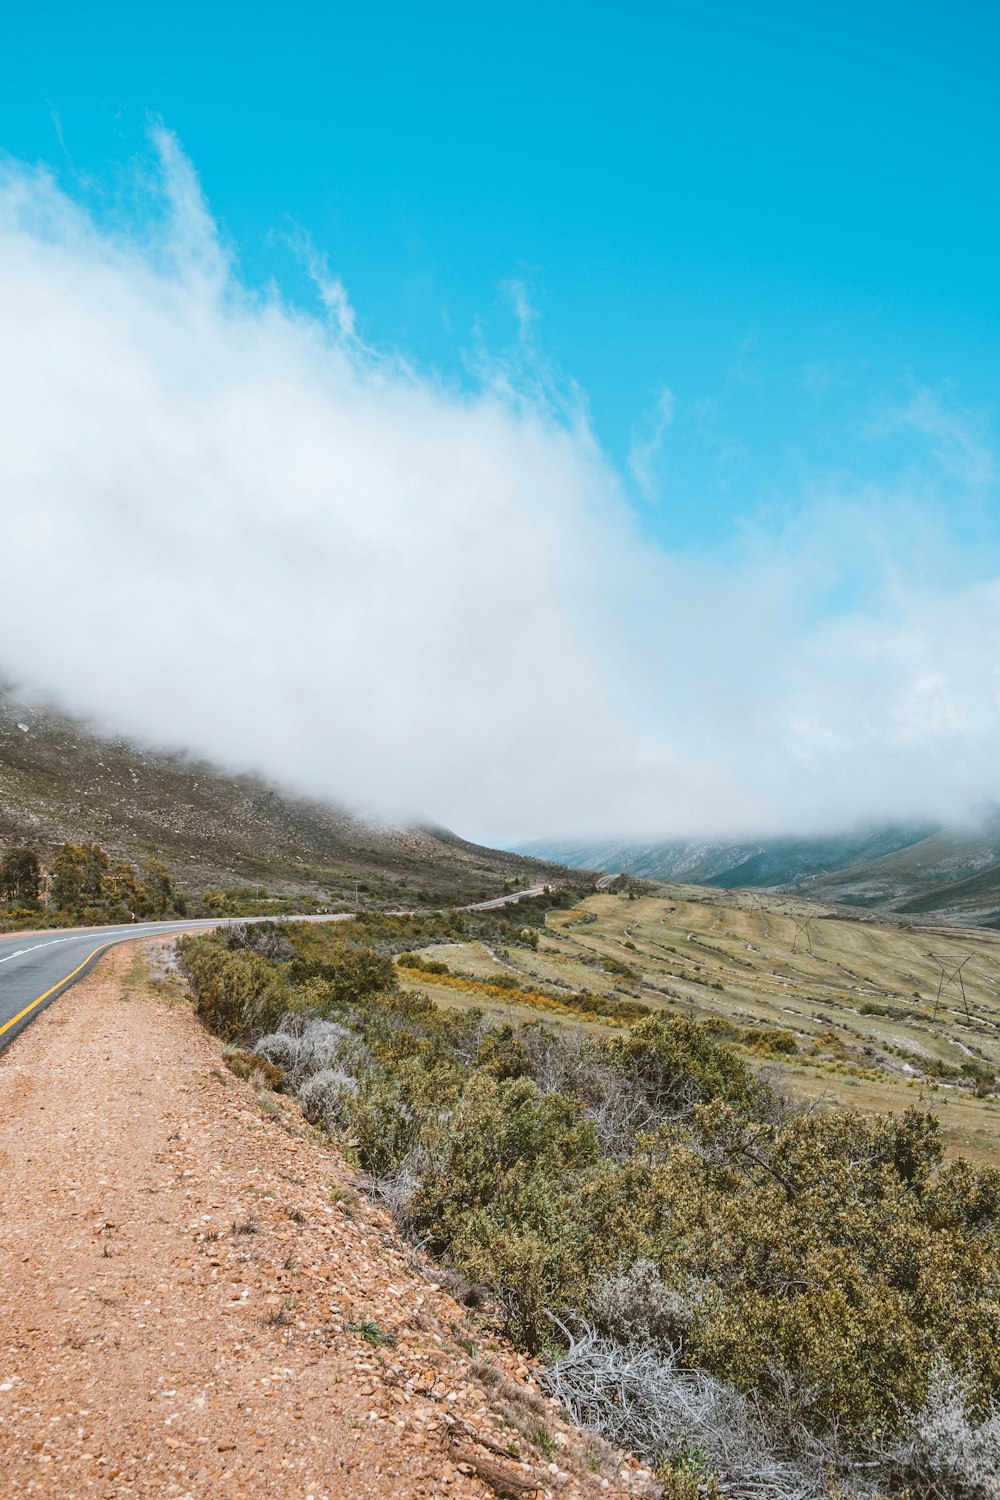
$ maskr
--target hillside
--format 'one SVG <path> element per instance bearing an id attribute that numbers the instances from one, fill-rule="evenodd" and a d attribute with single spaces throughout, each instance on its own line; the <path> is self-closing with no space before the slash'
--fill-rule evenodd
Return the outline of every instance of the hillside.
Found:
<path id="1" fill-rule="evenodd" d="M 312 900 L 353 896 L 355 880 L 374 897 L 420 899 L 488 896 L 501 890 L 505 881 L 536 880 L 553 868 L 514 854 L 479 847 L 441 829 L 385 827 L 353 816 L 342 808 L 296 797 L 254 776 L 232 774 L 182 753 L 168 753 L 97 735 L 86 725 L 52 709 L 25 706 L 0 688 L 0 845 L 29 843 L 48 861 L 60 843 L 97 841 L 115 856 L 136 863 L 154 855 L 165 862 L 181 886 L 189 891 L 238 885 L 264 886 L 276 895 L 307 893 Z"/>
<path id="2" fill-rule="evenodd" d="M 1000 1161 L 1000 1045 L 998 1041 L 999 934 L 890 922 L 779 894 L 715 893 L 689 885 L 669 885 L 647 895 L 594 892 L 573 909 L 549 912 L 535 946 L 450 929 L 442 919 L 404 918 L 423 965 L 415 968 L 412 953 L 396 960 L 406 981 L 449 1012 L 475 1009 L 490 1015 L 567 1028 L 595 1039 L 615 1034 L 641 1012 L 689 1017 L 710 1024 L 793 1096 L 822 1106 L 901 1111 L 921 1100 L 934 1102 L 949 1148 L 983 1160 Z M 305 936 L 315 945 L 337 942 L 336 934 L 312 927 Z M 942 983 L 942 965 L 951 974 L 964 959 L 963 990 L 954 981 Z"/>
<path id="3" fill-rule="evenodd" d="M 855 865 L 818 876 L 802 889 L 819 899 L 920 918 L 931 916 L 974 925 L 1000 926 L 1000 817 L 995 815 L 979 830 L 943 830 L 863 865 Z"/>

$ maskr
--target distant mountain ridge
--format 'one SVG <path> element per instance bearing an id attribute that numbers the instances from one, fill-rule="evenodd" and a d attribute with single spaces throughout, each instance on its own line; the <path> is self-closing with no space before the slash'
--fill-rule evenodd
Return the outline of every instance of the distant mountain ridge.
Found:
<path id="1" fill-rule="evenodd" d="M 558 861 L 575 867 L 618 872 L 651 879 L 672 880 L 722 887 L 773 887 L 884 856 L 914 844 L 935 831 L 931 826 L 915 827 L 897 826 L 819 838 L 789 838 L 754 841 L 673 840 L 644 843 L 626 841 L 585 843 L 539 840 L 516 845 L 517 852 Z"/>
<path id="2" fill-rule="evenodd" d="M 944 920 L 975 925 L 1000 926 L 1000 815 L 993 814 L 977 829 L 949 830 L 929 825 L 894 825 L 827 837 L 793 838 L 753 841 L 673 840 L 650 842 L 536 840 L 516 845 L 517 852 L 582 868 L 624 873 L 643 878 L 727 888 L 768 888 L 922 920 Z"/>

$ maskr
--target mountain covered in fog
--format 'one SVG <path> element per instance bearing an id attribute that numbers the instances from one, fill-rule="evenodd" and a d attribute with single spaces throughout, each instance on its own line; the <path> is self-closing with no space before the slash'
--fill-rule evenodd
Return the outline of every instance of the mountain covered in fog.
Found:
<path id="1" fill-rule="evenodd" d="M 98 842 L 117 858 L 140 864 L 152 855 L 164 861 L 182 890 L 251 883 L 282 894 L 296 892 L 324 899 L 355 892 L 355 881 L 379 897 L 449 901 L 498 895 L 509 880 L 527 882 L 566 873 L 542 869 L 511 853 L 478 847 L 441 828 L 391 827 L 363 819 L 343 807 L 303 797 L 254 775 L 238 774 L 181 752 L 146 746 L 96 732 L 93 727 L 54 708 L 24 703 L 0 683 L 0 848 L 29 844 L 47 864 L 63 841 Z"/>

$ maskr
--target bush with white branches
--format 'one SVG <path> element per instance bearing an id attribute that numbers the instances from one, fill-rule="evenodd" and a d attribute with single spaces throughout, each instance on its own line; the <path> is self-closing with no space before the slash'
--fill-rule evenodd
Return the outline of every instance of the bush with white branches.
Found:
<path id="1" fill-rule="evenodd" d="M 682 1369 L 676 1352 L 662 1354 L 647 1343 L 626 1345 L 586 1327 L 575 1335 L 568 1333 L 568 1348 L 544 1374 L 545 1385 L 580 1425 L 593 1429 L 616 1446 L 638 1454 L 655 1466 L 669 1463 L 685 1453 L 701 1451 L 707 1471 L 718 1473 L 724 1493 L 738 1500 L 827 1500 L 829 1453 L 806 1432 L 795 1462 L 776 1456 L 768 1430 L 754 1401 L 705 1371 Z"/>
<path id="2" fill-rule="evenodd" d="M 311 1076 L 300 1086 L 299 1095 L 304 1114 L 309 1121 L 331 1131 L 345 1124 L 347 1106 L 357 1093 L 358 1079 L 341 1068 L 331 1067 L 322 1069 Z"/>
<path id="3" fill-rule="evenodd" d="M 703 1457 L 705 1471 L 716 1474 L 722 1493 L 736 1500 L 830 1500 L 876 1500 L 891 1493 L 907 1495 L 912 1500 L 996 1500 L 1000 1495 L 1000 1412 L 993 1406 L 979 1422 L 970 1415 L 971 1395 L 962 1379 L 942 1363 L 935 1368 L 926 1401 L 902 1436 L 883 1448 L 849 1455 L 838 1447 L 834 1434 L 824 1440 L 798 1423 L 778 1434 L 753 1397 L 701 1370 L 682 1368 L 678 1350 L 660 1351 L 647 1341 L 622 1342 L 585 1325 L 575 1335 L 560 1324 L 569 1346 L 543 1376 L 546 1387 L 581 1426 L 592 1428 L 611 1443 L 660 1466 L 696 1451 Z"/>
<path id="4" fill-rule="evenodd" d="M 312 1075 L 331 1068 L 335 1060 L 343 1054 L 353 1040 L 352 1033 L 339 1023 L 316 1018 L 310 1018 L 296 1025 L 287 1023 L 282 1028 L 263 1037 L 256 1044 L 254 1050 L 268 1061 L 283 1069 L 293 1086 L 297 1088 Z"/>

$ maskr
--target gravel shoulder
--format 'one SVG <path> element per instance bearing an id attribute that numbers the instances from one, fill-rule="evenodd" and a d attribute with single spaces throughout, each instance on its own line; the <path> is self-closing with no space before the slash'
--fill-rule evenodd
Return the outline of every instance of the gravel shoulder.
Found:
<path id="1" fill-rule="evenodd" d="M 386 1213 L 367 1201 L 337 1150 L 308 1127 L 291 1100 L 255 1091 L 224 1068 L 218 1043 L 200 1028 L 174 984 L 148 980 L 147 943 L 114 948 L 91 975 L 49 1008 L 0 1058 L 0 1491 L 6 1497 L 176 1497 L 180 1500 L 339 1500 L 344 1497 L 651 1494 L 649 1474 L 563 1423 L 538 1388 L 535 1370 L 434 1283 L 434 1272 L 400 1239 Z"/>

